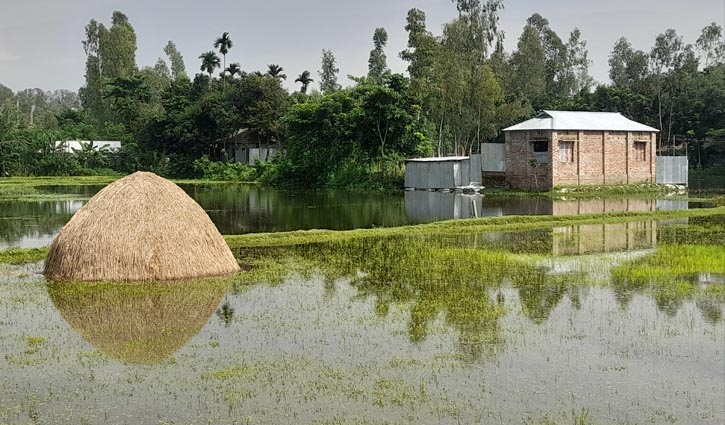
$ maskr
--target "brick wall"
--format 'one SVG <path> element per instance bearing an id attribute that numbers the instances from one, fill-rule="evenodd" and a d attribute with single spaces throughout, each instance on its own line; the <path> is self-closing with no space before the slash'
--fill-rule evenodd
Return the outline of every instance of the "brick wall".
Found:
<path id="1" fill-rule="evenodd" d="M 506 176 L 508 184 L 512 187 L 527 190 L 534 190 L 538 184 L 539 189 L 543 190 L 547 190 L 552 187 L 551 170 L 550 166 L 551 162 L 551 145 L 552 135 L 549 131 L 537 133 L 525 131 L 513 131 L 505 133 L 505 156 Z M 540 163 L 537 168 L 532 168 L 529 161 L 535 157 L 532 142 L 533 139 L 540 140 L 547 140 L 550 151 L 546 154 L 537 154 L 540 158 L 545 156 L 549 163 Z"/>
<path id="2" fill-rule="evenodd" d="M 506 131 L 506 174 L 508 184 L 516 188 L 530 190 L 535 187 L 534 172 L 536 172 L 540 189 L 549 189 L 553 186 L 594 185 L 608 184 L 615 185 L 622 184 L 655 182 L 655 133 L 645 132 L 573 131 L 534 132 L 522 131 Z M 549 151 L 547 156 L 549 163 L 540 165 L 536 170 L 532 169 L 528 161 L 534 157 L 531 140 L 543 138 L 548 140 Z M 561 142 L 572 142 L 573 151 L 569 154 L 562 155 L 560 151 Z M 636 146 L 644 147 L 644 158 Z"/>

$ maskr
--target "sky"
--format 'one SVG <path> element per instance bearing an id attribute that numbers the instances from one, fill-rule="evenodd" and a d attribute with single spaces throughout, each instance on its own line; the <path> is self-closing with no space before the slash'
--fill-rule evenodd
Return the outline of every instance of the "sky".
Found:
<path id="1" fill-rule="evenodd" d="M 159 57 L 164 57 L 163 46 L 170 40 L 174 41 L 184 57 L 189 75 L 199 72 L 201 53 L 212 49 L 213 41 L 225 31 L 229 32 L 234 45 L 227 56 L 227 63 L 238 62 L 245 71 L 264 70 L 272 63 L 281 65 L 288 76 L 286 86 L 291 89 L 295 88 L 294 79 L 304 70 L 310 70 L 316 87 L 322 49 L 331 49 L 337 59 L 342 85 L 351 85 L 347 75 L 365 75 L 375 27 L 385 27 L 390 37 L 386 51 L 389 66 L 393 72 L 404 72 L 407 64 L 398 58 L 398 53 L 406 47 L 405 17 L 408 10 L 415 7 L 426 12 L 428 30 L 440 36 L 442 25 L 456 16 L 455 5 L 449 0 L 311 0 L 304 1 L 224 0 L 209 1 L 188 0 L 0 0 L 0 82 L 16 91 L 27 88 L 76 90 L 83 85 L 85 56 L 80 42 L 84 37 L 84 27 L 91 18 L 109 25 L 113 10 L 120 10 L 127 15 L 137 34 L 137 63 L 140 67 L 154 64 Z M 636 49 L 649 51 L 657 34 L 673 27 L 689 43 L 694 44 L 703 27 L 714 21 L 725 27 L 725 0 L 559 0 L 537 1 L 505 0 L 505 8 L 500 14 L 500 25 L 505 33 L 505 47 L 508 52 L 514 50 L 527 17 L 536 12 L 548 19 L 551 27 L 565 40 L 574 27 L 580 28 L 592 61 L 589 73 L 599 82 L 608 82 L 608 56 L 616 40 L 624 35 Z"/>

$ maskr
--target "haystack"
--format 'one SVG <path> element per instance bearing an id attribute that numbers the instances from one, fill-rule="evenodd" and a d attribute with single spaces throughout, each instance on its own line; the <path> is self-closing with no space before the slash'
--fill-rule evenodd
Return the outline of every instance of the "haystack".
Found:
<path id="1" fill-rule="evenodd" d="M 236 260 L 219 232 L 204 210 L 177 185 L 152 173 L 137 172 L 108 185 L 96 194 L 86 205 L 81 208 L 61 230 L 52 243 L 45 265 L 45 276 L 51 280 L 98 281 L 151 281 L 184 279 L 231 274 L 239 270 Z"/>

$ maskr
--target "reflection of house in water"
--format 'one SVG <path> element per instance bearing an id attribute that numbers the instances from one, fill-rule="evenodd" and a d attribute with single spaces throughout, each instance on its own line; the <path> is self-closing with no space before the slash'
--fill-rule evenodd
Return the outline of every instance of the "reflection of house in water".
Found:
<path id="1" fill-rule="evenodd" d="M 580 255 L 584 254 L 639 250 L 656 248 L 657 242 L 657 221 L 646 221 L 604 224 L 570 226 L 554 228 L 552 234 L 552 255 Z"/>
<path id="2" fill-rule="evenodd" d="M 406 191 L 405 196 L 405 205 L 408 218 L 412 223 L 424 223 L 443 220 L 464 218 L 515 215 L 574 215 L 590 213 L 627 212 L 688 209 L 688 201 L 672 200 L 634 199 L 597 199 L 575 200 L 554 200 L 543 198 L 491 197 L 480 195 L 469 195 L 460 193 L 431 191 Z"/>
<path id="3" fill-rule="evenodd" d="M 425 223 L 450 219 L 471 218 L 483 214 L 482 210 L 483 206 L 483 196 L 449 192 L 409 191 L 405 191 L 405 205 L 408 218 L 411 223 Z"/>
<path id="4" fill-rule="evenodd" d="M 657 240 L 657 220 L 629 222 L 558 227 L 553 229 L 552 255 L 580 255 L 584 254 L 639 250 L 656 248 Z M 688 201 L 670 200 L 616 199 L 595 200 L 553 201 L 553 215 L 573 215 L 589 213 L 628 212 L 688 209 Z"/>

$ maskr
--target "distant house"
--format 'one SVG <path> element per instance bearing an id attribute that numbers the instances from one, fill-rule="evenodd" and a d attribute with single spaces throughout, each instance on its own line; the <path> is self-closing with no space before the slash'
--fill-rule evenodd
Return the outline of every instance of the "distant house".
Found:
<path id="1" fill-rule="evenodd" d="M 117 150 L 121 148 L 121 141 L 98 141 L 76 140 L 71 140 L 67 141 L 56 141 L 56 146 L 63 149 L 65 152 L 72 153 L 82 150 L 84 146 L 87 146 L 92 143 L 93 149 L 98 150 L 104 147 L 109 151 L 113 151 Z"/>
<path id="2" fill-rule="evenodd" d="M 504 129 L 505 146 L 498 145 L 503 151 L 503 160 L 494 171 L 483 169 L 484 174 L 503 174 L 508 185 L 522 189 L 549 189 L 556 186 L 643 183 L 654 183 L 656 179 L 656 140 L 658 129 L 630 120 L 618 113 L 598 112 L 544 111 L 533 118 Z M 495 148 L 493 144 L 482 144 L 483 164 Z"/>
<path id="3" fill-rule="evenodd" d="M 254 165 L 257 160 L 262 161 L 269 161 L 278 153 L 278 148 L 274 145 L 261 140 L 257 134 L 249 129 L 245 128 L 239 130 L 227 138 L 221 139 L 217 141 L 221 146 L 224 157 L 222 159 Z"/>

